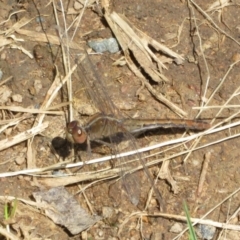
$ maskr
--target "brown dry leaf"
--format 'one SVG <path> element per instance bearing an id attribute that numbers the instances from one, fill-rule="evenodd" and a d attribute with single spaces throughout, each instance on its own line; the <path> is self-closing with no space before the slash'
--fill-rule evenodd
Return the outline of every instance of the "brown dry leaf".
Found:
<path id="1" fill-rule="evenodd" d="M 50 187 L 54 187 L 65 186 L 81 182 L 88 181 L 94 179 L 94 180 L 101 179 L 106 179 L 115 177 L 120 175 L 121 169 L 109 169 L 108 171 L 102 172 L 90 172 L 84 173 L 74 176 L 62 175 L 59 177 L 46 177 L 38 180 L 39 184 L 43 186 Z"/>

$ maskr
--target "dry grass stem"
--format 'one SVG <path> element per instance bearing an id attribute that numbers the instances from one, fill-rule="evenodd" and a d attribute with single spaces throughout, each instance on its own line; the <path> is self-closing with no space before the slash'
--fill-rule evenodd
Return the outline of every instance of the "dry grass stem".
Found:
<path id="1" fill-rule="evenodd" d="M 197 219 L 193 222 L 193 226 L 197 225 L 197 224 L 202 222 L 199 222 L 205 219 L 203 218 L 205 218 L 219 207 L 225 202 L 231 198 L 235 195 L 240 191 L 240 188 L 239 188 L 233 192 L 220 202 L 219 203 L 215 205 L 215 207 L 211 209 L 206 213 L 199 219 Z M 205 223 L 207 224 L 221 228 L 225 229 L 229 229 L 233 230 L 240 231 L 240 226 L 238 225 L 234 225 L 223 223 L 215 222 L 210 220 L 209 223 Z M 188 228 L 186 228 L 178 235 L 173 239 L 175 240 L 180 238 L 184 233 L 188 231 Z M 192 217 L 191 219 L 193 219 Z"/>
<path id="2" fill-rule="evenodd" d="M 218 11 L 218 12 L 224 8 L 225 7 L 230 6 L 235 4 L 230 0 L 219 0 L 221 1 L 216 1 L 210 5 L 206 11 L 207 12 L 213 12 Z M 238 5 L 237 3 L 236 5 Z"/>
<path id="3" fill-rule="evenodd" d="M 33 31 L 22 29 L 18 29 L 15 31 L 19 34 L 24 35 L 28 37 L 30 41 L 39 42 L 52 43 L 50 44 L 60 45 L 61 43 L 58 36 L 50 35 L 48 34 L 46 38 L 46 35 L 43 33 L 41 33 Z M 72 42 L 69 44 L 69 48 L 80 50 L 84 50 L 76 43 Z"/>
<path id="4" fill-rule="evenodd" d="M 24 141 L 32 137 L 33 137 L 38 134 L 45 130 L 48 126 L 48 122 L 46 122 L 42 124 L 25 131 L 12 137 L 10 137 L 6 139 L 0 141 L 0 151 L 1 151 L 14 145 Z"/>
<path id="5" fill-rule="evenodd" d="M 192 164 L 199 164 L 196 159 L 201 158 L 204 152 L 206 153 L 198 183 L 194 177 L 196 189 L 190 190 L 196 193 L 196 198 L 200 201 L 194 207 L 194 209 L 199 209 L 199 204 L 204 198 L 204 189 L 208 168 L 214 159 L 209 159 L 214 157 L 211 153 L 215 152 L 214 144 L 219 148 L 225 148 L 221 143 L 240 137 L 239 129 L 240 123 L 238 120 L 240 112 L 238 102 L 240 88 L 236 83 L 235 79 L 240 60 L 238 53 L 233 56 L 226 54 L 233 63 L 229 65 L 226 59 L 216 59 L 219 65 L 215 65 L 215 56 L 221 56 L 223 49 L 226 43 L 226 51 L 232 47 L 229 43 L 240 45 L 240 42 L 231 35 L 227 29 L 228 25 L 223 22 L 223 13 L 226 13 L 224 8 L 232 5 L 239 6 L 237 3 L 227 0 L 216 1 L 207 6 L 201 3 L 207 10 L 201 7 L 193 0 L 186 1 L 185 11 L 189 14 L 188 16 L 179 14 L 180 20 L 178 19 L 171 22 L 165 22 L 165 17 L 157 19 L 158 29 L 163 32 L 156 36 L 160 38 L 161 42 L 159 42 L 147 35 L 149 22 L 144 18 L 145 9 L 135 9 L 139 15 L 134 15 L 135 18 L 131 18 L 132 23 L 123 15 L 118 14 L 119 9 L 111 4 L 111 6 L 115 11 L 109 12 L 109 0 L 102 0 L 101 3 L 105 10 L 103 15 L 95 8 L 91 9 L 96 12 L 92 15 L 86 16 L 86 18 L 93 26 L 90 26 L 81 20 L 85 20 L 85 12 L 92 11 L 87 7 L 97 7 L 92 5 L 96 0 L 82 0 L 76 1 L 81 7 L 75 9 L 75 1 L 71 1 L 68 5 L 63 0 L 47 2 L 48 8 L 41 6 L 37 11 L 37 15 L 33 17 L 32 13 L 28 15 L 24 13 L 25 10 L 16 11 L 9 14 L 6 12 L 4 20 L 0 23 L 1 28 L 0 37 L 0 47 L 2 52 L 1 59 L 10 64 L 16 64 L 15 59 L 11 62 L 12 53 L 15 52 L 18 57 L 16 61 L 20 60 L 21 64 L 28 63 L 33 58 L 33 54 L 29 50 L 34 45 L 31 41 L 41 43 L 53 44 L 59 46 L 61 53 L 56 56 L 54 46 L 52 54 L 56 64 L 55 69 L 56 75 L 54 81 L 51 74 L 51 81 L 46 80 L 42 75 L 44 84 L 41 91 L 46 91 L 45 86 L 50 86 L 44 96 L 41 92 L 41 98 L 36 100 L 42 103 L 40 109 L 33 108 L 34 104 L 27 102 L 17 103 L 16 105 L 30 106 L 32 107 L 12 106 L 16 98 L 8 97 L 8 102 L 4 102 L 0 107 L 3 120 L 0 121 L 0 133 L 2 133 L 2 140 L 5 132 L 7 137 L 13 133 L 12 129 L 16 128 L 23 132 L 16 135 L 12 136 L 0 141 L 0 151 L 6 149 L 11 153 L 12 149 L 7 149 L 28 139 L 27 145 L 15 147 L 25 156 L 17 162 L 15 153 L 9 158 L 4 159 L 0 165 L 5 172 L 0 173 L 0 178 L 11 178 L 19 180 L 17 176 L 26 176 L 26 182 L 31 178 L 30 182 L 35 186 L 51 188 L 71 185 L 71 189 L 75 194 L 79 194 L 79 203 L 84 201 L 84 207 L 89 209 L 93 216 L 97 211 L 101 211 L 100 201 L 106 201 L 100 194 L 99 199 L 95 200 L 95 195 L 98 190 L 98 184 L 106 183 L 111 184 L 107 180 L 115 178 L 118 182 L 124 169 L 124 174 L 130 174 L 136 172 L 145 168 L 154 166 L 155 180 L 151 189 L 147 183 L 141 194 L 145 194 L 145 202 L 141 202 L 141 209 L 145 207 L 144 211 L 134 212 L 134 208 L 131 208 L 131 212 L 126 212 L 122 211 L 124 217 L 118 226 L 118 234 L 120 239 L 127 228 L 136 230 L 141 238 L 145 238 L 144 232 L 145 222 L 151 223 L 147 218 L 163 218 L 163 221 L 186 222 L 186 217 L 181 215 L 164 213 L 158 212 L 154 214 L 148 214 L 147 210 L 157 209 L 157 202 L 153 189 L 156 185 L 164 192 L 163 196 L 175 199 L 169 202 L 169 211 L 172 211 L 173 202 L 177 198 L 164 190 L 171 188 L 172 193 L 177 194 L 185 187 L 187 188 L 193 177 L 192 173 L 185 177 L 184 172 L 181 176 L 181 161 L 186 162 L 192 154 L 195 158 Z M 63 115 L 65 111 L 67 121 L 74 121 L 74 109 L 72 105 L 74 97 L 73 94 L 80 96 L 88 89 L 87 84 L 84 85 L 81 74 L 85 74 L 79 67 L 80 72 L 79 76 L 71 76 L 77 68 L 80 61 L 76 64 L 73 63 L 75 56 L 81 56 L 84 49 L 78 44 L 84 35 L 84 40 L 81 44 L 88 40 L 99 36 L 103 39 L 107 38 L 109 33 L 100 30 L 106 30 L 104 25 L 99 21 L 100 17 L 104 17 L 108 24 L 110 29 L 116 38 L 121 48 L 124 55 L 119 61 L 114 63 L 116 65 L 122 65 L 127 64 L 131 71 L 123 72 L 122 68 L 113 67 L 120 76 L 121 87 L 120 94 L 127 94 L 131 89 L 124 89 L 129 87 L 124 81 L 129 79 L 133 73 L 139 78 L 141 86 L 137 92 L 137 95 L 144 87 L 156 99 L 165 105 L 169 109 L 164 109 L 160 114 L 167 115 L 170 110 L 182 118 L 186 118 L 191 110 L 191 105 L 193 110 L 198 110 L 196 119 L 201 115 L 201 119 L 210 119 L 211 123 L 211 127 L 203 132 L 196 131 L 191 132 L 187 131 L 180 137 L 180 132 L 176 131 L 175 137 L 167 136 L 162 137 L 156 136 L 158 143 L 153 145 L 148 146 L 130 151 L 125 149 L 130 149 L 130 146 L 124 148 L 123 152 L 113 155 L 101 157 L 92 159 L 87 161 L 82 160 L 86 158 L 89 159 L 89 155 L 82 154 L 79 162 L 75 162 L 75 158 L 70 153 L 73 148 L 70 144 L 68 145 L 62 137 L 64 121 Z M 226 215 L 229 216 L 231 212 L 230 207 L 235 209 L 236 194 L 239 194 L 240 188 L 222 200 L 222 195 L 218 196 L 222 201 L 210 210 L 200 219 L 198 211 L 193 213 L 198 217 L 190 219 L 194 225 L 199 223 L 213 226 L 218 228 L 231 230 L 240 231 L 240 227 L 229 220 L 238 217 L 240 207 L 234 213 L 230 219 L 225 223 L 205 219 L 225 202 L 229 200 L 229 210 Z M 103 66 L 105 79 L 107 83 L 106 87 L 106 91 L 116 91 L 111 89 L 112 85 L 117 88 L 117 84 L 108 81 L 107 77 L 114 76 L 115 72 L 110 74 L 111 68 L 110 58 L 114 60 L 118 53 L 111 58 L 106 53 L 106 59 L 107 67 L 102 65 L 103 56 L 93 56 L 94 60 L 99 61 L 96 65 L 96 73 Z M 52 140 L 51 149 L 48 149 L 50 142 L 42 144 L 37 141 L 40 140 L 33 137 L 49 127 L 48 134 L 52 136 L 58 135 L 55 140 L 59 137 L 59 142 L 56 143 L 56 150 Z M 156 90 L 155 86 L 163 82 L 170 83 L 173 81 L 173 87 L 178 87 L 179 83 L 187 86 L 187 91 L 185 88 L 178 91 L 170 87 L 167 91 L 167 97 Z M 41 213 L 39 209 L 44 210 L 46 205 L 18 198 L 20 204 L 25 204 L 34 211 Z M 11 93 L 19 89 L 9 87 L 16 78 L 16 72 L 11 72 L 13 76 L 1 81 L 0 86 L 7 83 Z M 36 67 L 31 74 L 40 78 L 41 72 L 45 72 L 44 66 L 40 65 L 36 55 Z M 24 85 L 24 91 L 28 91 L 30 85 L 28 79 L 21 76 L 16 84 L 17 87 Z M 149 115 L 160 109 L 154 105 L 150 106 L 151 102 L 148 98 L 149 102 L 142 102 L 138 105 L 149 107 Z M 0 234 L 9 239 L 19 239 L 4 228 L 0 227 Z M 147 140 L 157 142 L 152 135 L 148 136 L 146 133 L 146 138 L 137 139 L 137 144 L 143 146 Z M 168 65 L 174 63 L 183 65 L 184 59 L 190 60 L 184 66 L 171 68 L 171 73 L 168 72 Z M 56 34 L 49 34 L 38 32 L 41 26 L 44 31 L 53 30 L 53 25 L 56 26 Z M 87 71 L 92 68 L 86 69 L 86 83 L 94 84 L 95 77 L 91 78 L 91 74 L 87 75 Z M 13 201 L 16 197 L 0 196 L 0 201 L 4 203 L 9 200 Z M 184 57 L 171 49 L 177 46 L 181 47 L 180 51 L 187 55 Z M 223 29 L 214 22 L 217 18 L 216 11 L 219 15 L 219 22 L 225 24 Z M 160 178 L 169 184 L 166 188 L 159 184 Z M 135 27 L 142 23 L 147 25 L 143 28 L 146 33 Z M 117 145 L 116 150 L 110 149 L 115 153 L 122 148 L 125 143 Z M 26 100 L 31 102 L 36 96 L 30 90 L 30 97 Z M 179 103 L 179 95 L 183 104 L 189 111 L 184 111 Z M 232 23 L 227 17 L 227 22 L 231 28 L 230 30 L 235 34 Z M 133 89 L 129 97 L 134 96 L 134 91 L 135 83 L 131 82 Z M 184 229 L 175 239 L 180 238 L 188 229 Z M 37 160 L 43 160 L 42 167 L 35 167 L 39 165 Z M 93 171 L 88 169 L 94 169 L 100 166 L 105 169 Z M 92 153 L 96 156 L 102 156 L 96 152 L 94 147 Z M 5 76 L 6 69 L 1 69 L 1 75 Z M 47 162 L 49 156 L 55 157 L 51 162 Z M 29 2 L 25 5 L 19 5 L 28 11 L 27 5 Z M 11 168 L 13 163 L 17 163 L 17 168 Z M 166 42 L 171 48 L 164 46 L 162 42 Z M 90 127 L 86 124 L 86 131 L 92 127 L 90 121 Z M 182 78 L 174 79 L 179 77 L 178 73 L 183 74 Z M 33 124 L 26 130 L 26 124 Z M 225 157 L 226 152 L 222 150 L 221 154 Z M 181 200 L 177 199 L 176 204 L 181 204 Z M 75 150 L 82 153 L 79 146 Z M 62 154 L 61 149 L 65 150 L 64 147 L 68 150 Z M 139 161 L 144 161 L 145 166 L 142 166 Z M 172 173 L 180 170 L 180 175 Z M 44 119 L 47 114 L 49 123 Z M 215 76 L 217 66 L 220 69 Z M 67 83 L 66 89 L 60 89 Z M 17 22 L 12 16 L 16 14 Z M 82 122 L 89 118 L 84 116 Z M 206 205 L 206 209 L 210 209 L 210 205 Z M 197 170 L 200 174 L 200 164 Z M 136 110 L 138 115 L 138 107 L 129 114 Z M 170 163 L 174 166 L 171 171 Z M 211 184 L 206 190 L 210 191 Z M 50 152 L 54 148 L 54 155 Z M 85 166 L 85 165 L 97 164 L 93 166 Z M 110 167 L 104 167 L 107 166 L 114 165 L 114 168 Z M 79 29 L 82 31 L 78 34 L 76 34 Z M 138 167 L 129 167 L 132 164 Z M 81 88 L 80 92 L 74 90 Z M 61 101 L 56 97 L 60 95 Z M 128 163 L 123 159 L 127 157 Z M 54 16 L 49 16 L 50 11 Z M 50 26 L 52 29 L 44 29 Z M 97 101 L 101 102 L 101 96 Z M 199 76 L 195 77 L 196 71 Z M 184 36 L 189 38 L 183 40 Z M 149 19 L 153 16 L 146 16 Z M 139 110 L 139 117 L 142 114 Z M 56 135 L 55 132 L 62 132 Z M 23 158 L 23 165 L 20 163 Z M 89 20 L 89 16 L 94 17 Z M 233 26 L 238 30 L 238 26 Z M 12 69 L 17 66 L 12 65 Z M 227 88 L 225 93 L 223 88 Z M 54 126 L 56 120 L 56 130 Z M 172 139 L 167 141 L 162 139 Z M 214 148 L 210 152 L 209 148 Z M 124 163 L 119 163 L 122 159 Z M 119 161 L 115 165 L 114 161 Z M 75 172 L 81 168 L 80 172 Z M 54 170 L 59 170 L 56 174 Z M 191 208 L 193 203 L 189 203 Z M 99 222 L 100 227 L 103 222 Z M 185 24 L 188 20 L 189 25 Z M 225 188 L 218 190 L 224 191 Z M 26 15 L 31 17 L 22 17 Z M 184 79 L 182 82 L 178 79 Z M 54 115 L 60 115 L 59 118 Z M 41 153 L 40 159 L 37 159 Z M 146 183 L 144 178 L 142 182 Z M 182 210 L 180 205 L 179 211 Z M 60 56 L 62 59 L 58 61 Z M 190 61 L 193 57 L 194 61 Z M 14 79 L 12 82 L 8 80 Z M 114 96 L 114 92 L 110 93 Z M 201 106 L 194 107 L 199 104 Z M 27 156 L 27 164 L 25 162 Z M 22 169 L 17 171 L 14 169 Z M 74 169 L 74 173 L 70 172 Z M 236 157 L 233 154 L 232 158 Z M 228 165 L 225 162 L 224 166 Z M 143 174 L 142 171 L 138 174 Z M 110 236 L 103 236 L 106 238 Z M 154 84 L 150 81 L 154 81 Z M 189 124 L 193 123 L 189 121 Z M 104 162 L 112 161 L 108 163 Z M 72 51 L 73 49 L 77 52 Z"/>
<path id="6" fill-rule="evenodd" d="M 4 236 L 8 239 L 15 240 L 19 240 L 21 239 L 17 237 L 13 234 L 7 230 L 7 229 L 0 226 L 0 234 Z"/>
<path id="7" fill-rule="evenodd" d="M 7 110 L 15 112 L 31 113 L 34 114 L 45 114 L 58 115 L 62 115 L 65 113 L 62 111 L 51 111 L 39 109 L 28 108 L 24 108 L 19 106 L 0 106 L 0 109 L 5 110 Z"/>
<path id="8" fill-rule="evenodd" d="M 110 169 L 105 172 L 96 172 L 82 173 L 78 175 L 72 176 L 64 176 L 64 175 L 59 177 L 55 176 L 49 177 L 50 178 L 45 177 L 37 180 L 42 185 L 48 187 L 54 187 L 65 186 L 77 183 L 86 181 L 97 180 L 99 179 L 104 180 L 114 178 L 120 175 L 121 171 L 121 169 Z"/>
<path id="9" fill-rule="evenodd" d="M 0 86 L 3 85 L 13 78 L 12 76 L 9 77 L 1 81 Z M 0 41 L 1 43 L 1 39 Z"/>
<path id="10" fill-rule="evenodd" d="M 217 106 L 210 106 L 196 107 L 191 108 L 195 110 L 202 109 L 206 110 L 211 109 L 220 109 L 218 108 L 225 109 L 236 108 L 240 108 L 240 105 L 225 105 L 225 103 L 222 107 L 221 105 L 219 106 L 215 105 Z"/>
<path id="11" fill-rule="evenodd" d="M 190 219 L 193 224 L 194 225 L 199 224 L 203 224 L 212 226 L 223 229 L 226 229 L 240 231 L 240 226 L 231 224 L 229 224 L 218 222 L 211 220 L 200 218 L 190 218 Z M 165 218 L 178 220 L 181 221 L 187 221 L 187 218 L 184 216 L 175 215 L 171 214 L 157 213 L 159 214 L 151 215 L 149 215 L 153 217 L 153 216 L 157 217 L 157 216 L 161 217 L 160 216 Z M 176 238 L 173 239 L 177 239 L 177 236 Z"/>
<path id="12" fill-rule="evenodd" d="M 31 114 L 24 114 L 24 115 L 18 118 L 11 119 L 7 120 L 2 120 L 0 121 L 0 125 L 4 125 L 4 126 L 0 128 L 0 133 L 1 133 L 9 127 L 14 126 L 21 122 L 23 120 L 27 119 L 31 117 Z"/>
<path id="13" fill-rule="evenodd" d="M 24 17 L 22 18 L 17 22 L 11 26 L 12 27 L 8 29 L 5 31 L 1 33 L 3 33 L 7 36 L 14 33 L 15 32 L 19 29 L 20 29 L 24 26 L 26 25 L 34 19 L 35 18 L 29 19 Z"/>
<path id="14" fill-rule="evenodd" d="M 34 58 L 32 54 L 27 50 L 21 46 L 16 45 L 14 44 L 10 44 L 10 48 L 14 49 L 18 49 L 19 50 L 29 57 L 29 58 L 33 59 Z"/>
<path id="15" fill-rule="evenodd" d="M 13 43 L 13 40 L 11 39 L 9 39 L 4 36 L 0 36 L 0 47 L 3 47 L 12 43 Z"/>
<path id="16" fill-rule="evenodd" d="M 227 78 L 227 77 L 233 68 L 239 61 L 237 61 L 232 64 L 231 64 L 224 77 L 217 87 L 214 90 L 208 99 L 208 100 L 205 105 L 207 106 L 213 98 L 218 90 L 219 90 L 223 83 Z M 220 114 L 224 108 L 224 107 L 219 110 L 218 114 L 216 114 L 214 119 L 211 122 L 212 125 L 216 119 L 216 117 L 220 115 Z M 191 148 L 194 149 L 197 145 L 201 139 L 201 138 L 197 139 L 196 140 L 196 141 L 192 146 Z M 191 154 L 191 152 L 189 152 L 185 158 L 184 161 L 185 163 Z M 229 100 L 224 103 L 224 105 L 227 105 L 234 95 L 233 93 L 232 95 L 229 99 Z M 236 93 L 238 93 L 239 89 L 238 91 L 239 87 L 235 92 Z M 200 114 L 202 109 L 201 109 L 198 115 Z M 231 120 L 233 117 L 234 116 L 231 116 Z M 221 125 L 220 124 L 216 125 L 217 126 Z"/>
<path id="17" fill-rule="evenodd" d="M 174 61 L 180 64 L 183 62 L 184 58 L 165 46 L 159 43 L 145 34 L 139 30 L 133 27 L 131 27 L 128 21 L 125 17 L 121 17 L 116 13 L 114 12 L 110 14 L 106 9 L 106 13 L 104 16 L 112 30 L 122 48 L 128 65 L 131 70 L 140 78 L 143 83 L 151 93 L 152 95 L 162 102 L 172 110 L 179 116 L 187 116 L 186 112 L 185 112 L 166 98 L 162 94 L 155 91 L 131 59 L 130 56 L 130 52 L 133 54 L 136 60 L 144 70 L 154 81 L 159 82 L 164 81 L 168 81 L 166 77 L 161 73 L 162 69 L 166 69 L 164 62 L 153 53 L 149 47 L 149 45 L 156 49 L 158 51 L 160 51 L 169 56 L 168 60 L 165 59 L 166 62 L 170 62 Z M 156 62 L 158 66 L 157 69 L 154 62 Z"/>
<path id="18" fill-rule="evenodd" d="M 202 133 L 192 135 L 187 137 L 176 139 L 169 141 L 150 146 L 133 151 L 123 153 L 113 156 L 107 156 L 100 158 L 95 159 L 84 162 L 71 163 L 65 162 L 61 162 L 45 168 L 28 169 L 14 172 L 0 173 L 0 177 L 15 176 L 25 174 L 30 174 L 41 173 L 52 170 L 57 169 L 66 168 L 70 168 L 79 167 L 85 165 L 89 165 L 102 162 L 111 160 L 136 154 L 136 152 L 141 153 L 150 151 L 164 146 L 168 146 L 182 142 L 186 142 L 194 139 L 200 136 L 211 134 L 230 128 L 240 125 L 240 122 L 236 122 L 214 129 L 210 129 Z M 240 133 L 238 133 L 231 136 L 211 142 L 193 149 L 188 150 L 177 153 L 167 157 L 168 158 L 161 158 L 161 160 L 157 160 L 147 163 L 146 162 L 146 166 L 150 166 L 155 165 L 160 162 L 169 160 L 185 154 L 191 151 L 196 151 L 224 141 L 234 138 L 239 137 Z M 136 170 L 141 169 L 140 165 Z"/>
<path id="19" fill-rule="evenodd" d="M 6 23 L 10 20 L 12 16 L 18 13 L 25 12 L 25 10 L 18 10 L 20 11 L 11 12 L 13 13 L 9 14 L 8 18 L 0 23 L 0 26 Z M 0 32 L 0 34 L 4 33 L 5 32 Z"/>
<path id="20" fill-rule="evenodd" d="M 190 1 L 195 8 L 202 14 L 203 14 L 204 18 L 205 16 L 206 18 L 214 28 L 215 28 L 224 35 L 233 41 L 238 45 L 240 46 L 240 43 L 233 37 L 217 25 L 209 15 L 197 4 L 192 0 L 187 0 Z"/>

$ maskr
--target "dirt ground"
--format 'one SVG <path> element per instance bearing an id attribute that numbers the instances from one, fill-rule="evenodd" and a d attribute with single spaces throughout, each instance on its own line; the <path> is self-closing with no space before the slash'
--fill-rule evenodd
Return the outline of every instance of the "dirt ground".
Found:
<path id="1" fill-rule="evenodd" d="M 195 228 L 199 232 L 202 228 L 203 235 L 198 239 L 240 239 L 239 216 L 240 197 L 238 192 L 240 179 L 239 142 L 239 104 L 240 17 L 240 1 L 175 1 L 171 0 L 91 1 L 84 9 L 81 1 L 26 1 L 2 0 L 0 4 L 0 100 L 1 104 L 0 165 L 0 185 L 1 239 L 132 239 L 188 239 L 188 234 L 184 208 L 185 200 L 192 218 L 200 219 L 207 214 Z M 102 142 L 92 143 L 90 151 L 87 144 L 71 144 L 66 139 L 66 126 L 70 119 L 78 120 L 83 125 L 89 123 L 95 113 L 99 111 L 114 114 L 118 118 L 166 119 L 200 119 L 211 124 L 212 129 L 205 131 L 180 129 L 172 124 L 170 129 L 156 129 L 145 132 L 136 137 L 126 132 L 127 140 L 102 146 Z M 116 37 L 122 47 L 120 36 L 125 36 L 122 29 L 116 35 L 117 23 L 110 26 L 107 17 L 114 12 L 121 16 L 134 30 L 126 40 L 125 50 L 114 53 L 90 54 L 89 59 L 77 64 L 77 68 L 71 76 L 73 101 L 70 97 L 66 82 L 60 87 L 66 75 L 75 64 L 74 60 L 90 50 L 87 41 Z M 128 163 L 128 167 L 118 168 L 119 161 L 109 161 L 87 164 L 87 161 L 161 143 L 159 147 L 123 159 L 137 159 L 136 163 Z M 150 56 L 144 55 L 140 49 L 134 50 L 136 33 L 139 37 L 139 42 L 145 42 L 149 48 L 164 64 L 160 67 L 156 63 L 156 59 L 149 63 Z M 174 57 L 153 48 L 153 40 L 167 47 Z M 123 176 L 122 171 L 126 168 L 131 171 L 133 167 L 140 167 L 136 172 Z M 156 81 L 148 71 L 153 66 L 154 72 L 161 81 Z M 102 88 L 99 93 L 93 91 L 100 84 Z M 167 99 L 171 104 L 159 100 L 158 96 Z M 120 124 L 116 131 L 124 131 Z M 88 92 L 92 87 L 92 95 L 88 96 Z M 66 62 L 68 52 L 71 60 Z M 113 110 L 104 110 L 113 105 Z M 10 216 L 6 217 L 6 206 Z M 68 106 L 73 102 L 73 110 Z M 196 123 L 190 122 L 188 128 Z M 125 60 L 131 58 L 131 64 Z M 109 99 L 103 103 L 104 97 Z"/>

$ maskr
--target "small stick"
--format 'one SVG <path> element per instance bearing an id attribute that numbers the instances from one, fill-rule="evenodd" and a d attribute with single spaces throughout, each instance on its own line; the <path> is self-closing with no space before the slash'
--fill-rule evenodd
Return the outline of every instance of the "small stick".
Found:
<path id="1" fill-rule="evenodd" d="M 210 161 L 211 156 L 211 152 L 207 152 L 205 155 L 205 159 L 203 163 L 202 170 L 199 181 L 197 192 L 197 196 L 199 197 L 201 195 L 203 187 L 203 183 L 204 184 L 207 172 L 209 163 Z"/>
<path id="2" fill-rule="evenodd" d="M 11 76 L 6 79 L 2 81 L 1 80 L 0 86 L 4 84 L 13 78 L 13 76 Z"/>

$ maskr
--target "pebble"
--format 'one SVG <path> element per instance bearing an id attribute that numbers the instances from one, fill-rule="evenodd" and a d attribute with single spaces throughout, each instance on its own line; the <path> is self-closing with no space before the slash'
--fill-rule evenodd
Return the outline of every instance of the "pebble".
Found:
<path id="1" fill-rule="evenodd" d="M 117 40 L 114 38 L 111 38 L 107 39 L 91 41 L 88 41 L 88 46 L 92 48 L 95 52 L 100 53 L 106 52 L 107 51 L 111 53 L 115 53 L 119 51 L 120 49 Z"/>
<path id="2" fill-rule="evenodd" d="M 103 237 L 104 233 L 102 230 L 98 230 L 98 235 L 99 237 Z"/>
<path id="3" fill-rule="evenodd" d="M 232 61 L 235 62 L 236 62 L 240 60 L 240 53 L 234 53 L 232 57 Z"/>
<path id="4" fill-rule="evenodd" d="M 12 132 L 12 128 L 9 128 L 4 131 L 6 136 L 10 136 Z"/>
<path id="5" fill-rule="evenodd" d="M 216 227 L 209 225 L 199 224 L 196 232 L 198 236 L 204 239 L 209 240 L 213 239 L 214 235 L 216 231 Z"/>
<path id="6" fill-rule="evenodd" d="M 16 157 L 15 161 L 17 165 L 22 165 L 25 161 L 25 157 L 23 156 L 20 156 Z"/>
<path id="7" fill-rule="evenodd" d="M 81 234 L 81 238 L 84 240 L 87 240 L 88 239 L 88 235 L 87 231 L 83 231 Z"/>
<path id="8" fill-rule="evenodd" d="M 74 97 L 73 100 L 73 106 L 75 110 L 79 113 L 84 115 L 91 116 L 97 113 L 98 111 L 94 106 L 86 102 L 81 100 L 81 99 Z"/>
<path id="9" fill-rule="evenodd" d="M 83 6 L 80 2 L 76 1 L 75 1 L 74 5 L 74 9 L 77 11 L 83 8 Z"/>
<path id="10" fill-rule="evenodd" d="M 162 232 L 155 232 L 157 233 L 153 233 L 151 236 L 150 240 L 156 240 L 163 239 L 163 235 Z"/>
<path id="11" fill-rule="evenodd" d="M 193 159 L 192 161 L 192 165 L 195 166 L 195 167 L 200 165 L 200 161 L 197 159 Z"/>
<path id="12" fill-rule="evenodd" d="M 142 93 L 138 93 L 138 97 L 139 101 L 144 102 L 146 101 L 146 96 Z"/>
<path id="13" fill-rule="evenodd" d="M 9 97 L 10 97 L 12 93 L 12 89 L 11 91 L 10 88 L 5 85 L 2 85 L 0 88 L 0 104 L 3 104 L 7 102 Z"/>
<path id="14" fill-rule="evenodd" d="M 15 102 L 17 102 L 21 103 L 23 99 L 22 95 L 18 94 L 14 94 L 13 96 L 12 94 L 12 100 Z"/>
<path id="15" fill-rule="evenodd" d="M 2 53 L 0 58 L 2 59 L 0 60 L 6 60 L 6 52 L 4 52 Z"/>
<path id="16" fill-rule="evenodd" d="M 0 80 L 2 80 L 3 74 L 2 70 L 0 68 Z"/>
<path id="17" fill-rule="evenodd" d="M 183 225 L 180 223 L 174 223 L 172 227 L 171 227 L 169 231 L 173 233 L 180 233 L 183 229 Z"/>
<path id="18" fill-rule="evenodd" d="M 43 17 L 39 16 L 37 18 L 36 16 L 36 21 L 37 23 L 41 23 L 45 22 L 45 19 Z"/>
<path id="19" fill-rule="evenodd" d="M 41 26 L 37 26 L 35 29 L 36 32 L 41 32 L 42 31 L 42 27 Z"/>
<path id="20" fill-rule="evenodd" d="M 58 170 L 53 170 L 52 175 L 56 176 L 61 177 L 67 176 L 67 174 L 62 171 Z"/>
<path id="21" fill-rule="evenodd" d="M 102 214 L 103 218 L 108 218 L 112 217 L 115 212 L 115 210 L 113 208 L 109 207 L 103 207 L 102 210 Z"/>
<path id="22" fill-rule="evenodd" d="M 34 83 L 34 88 L 37 95 L 42 88 L 43 87 L 42 84 L 41 80 L 35 80 Z"/>

